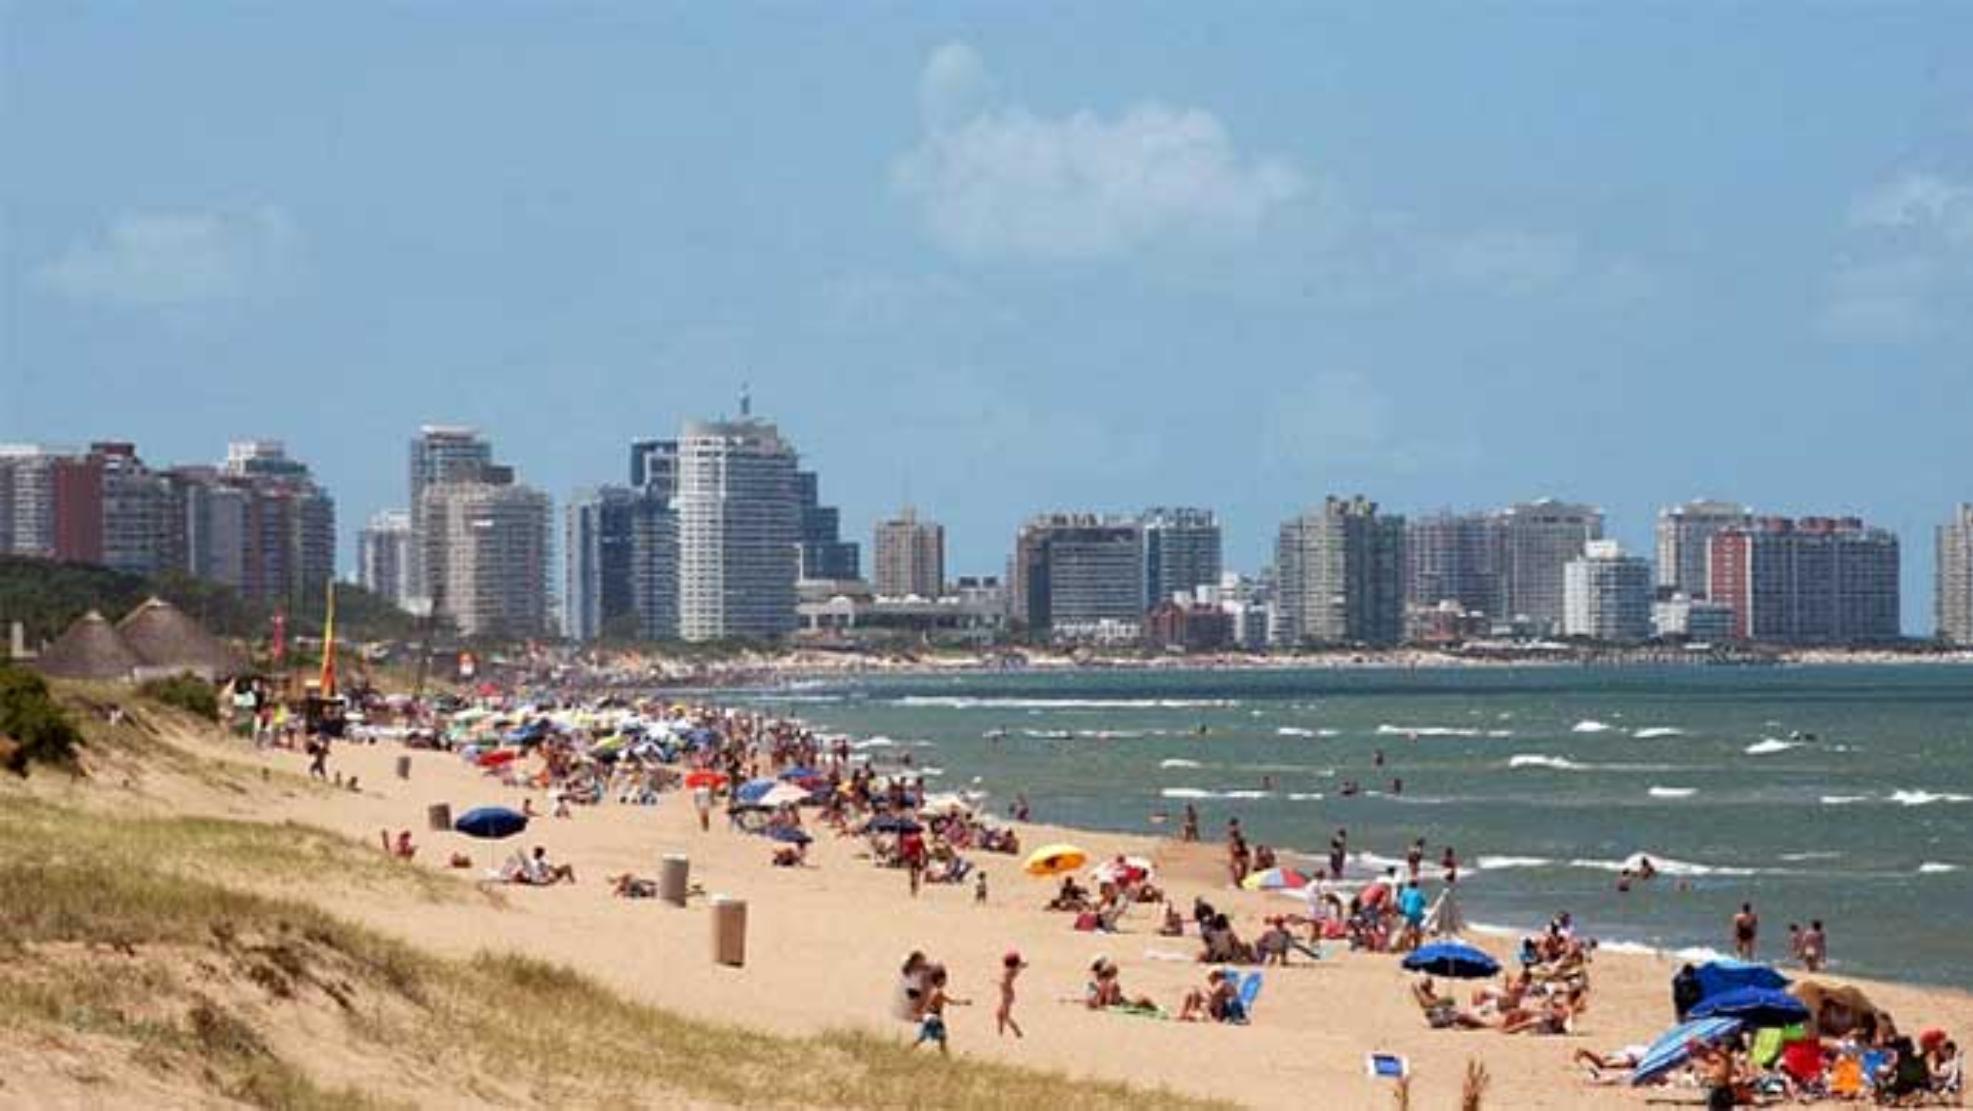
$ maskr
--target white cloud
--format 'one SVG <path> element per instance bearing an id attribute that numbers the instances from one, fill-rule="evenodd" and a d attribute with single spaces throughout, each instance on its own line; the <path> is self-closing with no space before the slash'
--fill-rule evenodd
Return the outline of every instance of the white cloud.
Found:
<path id="1" fill-rule="evenodd" d="M 1925 337 L 1964 316 L 1954 306 L 1973 296 L 1973 185 L 1928 172 L 1909 172 L 1878 184 L 1861 195 L 1849 206 L 1847 254 L 1832 268 L 1817 326 L 1824 334 L 1841 339 L 1865 342 L 1908 342 Z"/>
<path id="2" fill-rule="evenodd" d="M 263 206 L 243 210 L 131 213 L 120 216 L 100 233 L 77 242 L 36 272 L 41 286 L 73 298 L 125 307 L 168 310 L 209 303 L 250 299 L 270 293 L 289 278 L 300 246 L 300 234 L 292 218 L 279 207 Z"/>
<path id="3" fill-rule="evenodd" d="M 921 78 L 921 108 L 927 125 L 917 146 L 897 160 L 891 175 L 895 189 L 917 205 L 932 237 L 948 250 L 970 257 L 1094 258 L 1122 254 L 1144 246 L 1173 240 L 1208 245 L 1251 240 L 1271 212 L 1303 192 L 1303 178 L 1277 159 L 1243 157 L 1218 117 L 1204 110 L 1143 103 L 1111 119 L 1086 110 L 1053 117 L 983 101 L 991 82 L 975 52 L 953 43 L 936 51 Z"/>
<path id="4" fill-rule="evenodd" d="M 1930 173 L 1910 173 L 1875 187 L 1856 201 L 1851 210 L 1851 226 L 1861 229 L 1899 230 L 1938 235 L 1948 242 L 1973 245 L 1973 185 L 1961 184 Z"/>
<path id="5" fill-rule="evenodd" d="M 1581 249 L 1575 237 L 1509 229 L 1472 232 L 1438 243 L 1430 263 L 1436 271 L 1450 280 L 1503 292 L 1525 293 L 1548 287 L 1574 276 L 1581 265 Z"/>

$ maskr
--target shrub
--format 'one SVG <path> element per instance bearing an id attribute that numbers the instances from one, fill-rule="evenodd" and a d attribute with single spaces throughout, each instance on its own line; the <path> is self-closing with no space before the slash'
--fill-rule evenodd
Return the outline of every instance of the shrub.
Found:
<path id="1" fill-rule="evenodd" d="M 218 697 L 213 685 L 187 673 L 171 677 L 146 681 L 140 688 L 141 695 L 213 721 L 219 720 Z"/>
<path id="2" fill-rule="evenodd" d="M 44 681 L 37 675 L 16 667 L 0 664 L 0 736 L 11 738 L 14 744 L 0 755 L 0 760 L 9 772 L 25 776 L 31 763 L 66 767 L 74 762 L 74 748 L 82 742 L 80 733 L 64 712 L 53 700 Z"/>

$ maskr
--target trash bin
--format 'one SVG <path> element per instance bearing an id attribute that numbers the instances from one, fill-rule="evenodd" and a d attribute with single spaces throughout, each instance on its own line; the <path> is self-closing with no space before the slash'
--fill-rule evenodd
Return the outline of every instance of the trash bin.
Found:
<path id="1" fill-rule="evenodd" d="M 399 755 L 396 759 L 396 776 L 401 780 L 408 780 L 411 772 L 411 756 L 407 755 Z"/>
<path id="2" fill-rule="evenodd" d="M 431 831 L 438 832 L 450 832 L 453 827 L 449 804 L 432 804 L 428 808 L 428 825 Z"/>
<path id="3" fill-rule="evenodd" d="M 712 925 L 713 957 L 715 963 L 736 967 L 743 966 L 745 957 L 746 900 L 715 894 L 710 900 Z"/>
<path id="4" fill-rule="evenodd" d="M 680 907 L 686 904 L 689 873 L 689 859 L 682 854 L 667 854 L 662 858 L 658 887 L 659 898 Z"/>

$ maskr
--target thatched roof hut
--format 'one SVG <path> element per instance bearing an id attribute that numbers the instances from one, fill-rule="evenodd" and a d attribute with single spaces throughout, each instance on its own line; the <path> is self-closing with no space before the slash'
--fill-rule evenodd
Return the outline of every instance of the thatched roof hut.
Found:
<path id="1" fill-rule="evenodd" d="M 118 624 L 117 631 L 128 646 L 141 659 L 141 672 L 155 675 L 189 672 L 211 680 L 238 673 L 246 664 L 237 652 L 205 631 L 200 625 L 167 601 L 153 597 L 136 608 Z"/>
<path id="2" fill-rule="evenodd" d="M 34 664 L 35 668 L 46 675 L 59 678 L 106 681 L 123 681 L 132 679 L 144 662 L 100 613 L 92 610 L 76 621 L 39 655 Z"/>

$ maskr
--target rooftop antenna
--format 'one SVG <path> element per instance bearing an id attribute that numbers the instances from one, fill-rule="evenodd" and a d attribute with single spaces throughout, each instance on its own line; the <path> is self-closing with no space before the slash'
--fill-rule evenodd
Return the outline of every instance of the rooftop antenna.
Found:
<path id="1" fill-rule="evenodd" d="M 743 420 L 751 416 L 751 403 L 750 388 L 748 384 L 743 382 L 740 393 L 740 416 Z"/>

